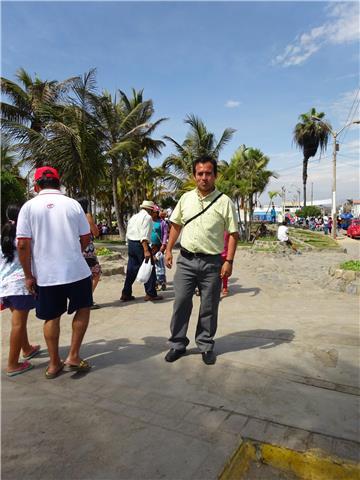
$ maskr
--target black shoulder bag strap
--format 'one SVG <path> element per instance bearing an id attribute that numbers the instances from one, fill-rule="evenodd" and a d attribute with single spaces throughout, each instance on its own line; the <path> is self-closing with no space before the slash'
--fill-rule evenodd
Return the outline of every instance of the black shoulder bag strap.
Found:
<path id="1" fill-rule="evenodd" d="M 206 208 L 185 222 L 184 227 L 190 223 L 192 221 L 204 213 L 220 198 L 223 194 L 224 193 L 220 193 Z"/>

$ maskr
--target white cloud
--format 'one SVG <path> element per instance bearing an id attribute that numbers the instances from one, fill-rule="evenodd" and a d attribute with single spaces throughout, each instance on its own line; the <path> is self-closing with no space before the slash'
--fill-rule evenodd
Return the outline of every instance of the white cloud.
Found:
<path id="1" fill-rule="evenodd" d="M 225 107 L 230 108 L 236 108 L 242 103 L 239 101 L 233 100 L 229 100 L 225 103 Z"/>
<path id="2" fill-rule="evenodd" d="M 310 30 L 298 36 L 293 43 L 287 45 L 283 53 L 276 56 L 272 63 L 275 65 L 281 65 L 285 67 L 299 65 L 303 63 L 323 46 L 327 44 L 339 44 L 356 41 L 360 38 L 359 19 L 359 6 L 357 2 L 345 2 L 341 3 L 331 4 L 328 8 L 327 16 L 330 17 L 328 21 L 321 25 Z"/>
<path id="3" fill-rule="evenodd" d="M 349 113 L 352 108 L 351 116 L 355 121 L 360 119 L 359 89 L 355 89 L 353 90 L 342 93 L 334 103 L 332 103 L 328 109 L 330 113 L 328 117 L 334 118 L 339 125 L 344 125 L 349 119 Z"/>

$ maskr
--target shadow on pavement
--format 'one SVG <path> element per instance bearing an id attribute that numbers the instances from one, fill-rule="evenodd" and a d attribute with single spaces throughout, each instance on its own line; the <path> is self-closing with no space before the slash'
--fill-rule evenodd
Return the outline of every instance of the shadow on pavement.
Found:
<path id="1" fill-rule="evenodd" d="M 100 339 L 83 344 L 81 348 L 81 356 L 89 361 L 92 366 L 92 370 L 97 370 L 119 364 L 124 365 L 142 361 L 166 351 L 168 347 L 166 344 L 168 338 L 162 337 L 157 337 L 149 336 L 142 339 L 145 343 L 141 344 L 134 344 L 127 338 L 122 338 L 111 340 Z M 41 359 L 46 358 L 45 364 L 39 364 L 39 367 L 45 366 L 48 362 L 48 354 L 47 350 L 43 350 L 37 358 Z M 59 348 L 60 358 L 66 358 L 69 348 L 68 346 L 62 346 Z M 79 379 L 85 376 L 85 373 L 77 373 L 75 372 L 71 378 Z"/>
<path id="2" fill-rule="evenodd" d="M 250 330 L 232 333 L 222 337 L 215 339 L 215 346 L 216 352 L 220 355 L 224 353 L 232 352 L 250 349 L 254 348 L 267 349 L 275 347 L 284 343 L 290 343 L 295 338 L 295 334 L 293 330 L 287 329 L 272 330 L 264 329 L 256 329 L 254 330 Z"/>
<path id="3" fill-rule="evenodd" d="M 254 294 L 250 296 L 255 296 L 259 294 L 261 292 L 261 288 L 257 287 L 253 287 L 245 288 L 238 284 L 230 284 L 229 288 L 229 292 L 227 296 L 228 297 L 238 294 L 247 293 L 252 293 Z M 223 299 L 222 297 L 221 300 Z"/>

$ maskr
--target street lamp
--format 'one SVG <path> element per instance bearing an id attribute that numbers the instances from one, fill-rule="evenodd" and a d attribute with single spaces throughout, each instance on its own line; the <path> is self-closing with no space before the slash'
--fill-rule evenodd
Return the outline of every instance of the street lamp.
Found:
<path id="1" fill-rule="evenodd" d="M 333 221 L 332 230 L 332 235 L 335 240 L 336 238 L 337 217 L 336 214 L 336 155 L 339 148 L 339 144 L 337 144 L 337 138 L 342 131 L 347 128 L 353 124 L 360 124 L 360 120 L 353 121 L 347 124 L 337 132 L 333 131 L 326 122 L 325 122 L 320 118 L 316 116 L 312 115 L 311 118 L 315 120 L 324 124 L 332 136 L 334 140 L 333 149 L 333 174 L 332 197 L 332 217 Z"/>

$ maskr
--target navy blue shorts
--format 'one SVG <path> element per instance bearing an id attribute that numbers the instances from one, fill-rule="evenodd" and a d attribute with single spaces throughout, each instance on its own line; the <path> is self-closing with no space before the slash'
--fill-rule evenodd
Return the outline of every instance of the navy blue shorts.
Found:
<path id="1" fill-rule="evenodd" d="M 4 306 L 3 308 L 12 308 L 18 310 L 23 310 L 27 311 L 32 309 L 35 308 L 35 300 L 33 296 L 31 295 L 14 295 L 12 296 L 2 297 L 2 302 Z"/>
<path id="2" fill-rule="evenodd" d="M 36 316 L 42 320 L 51 320 L 61 316 L 65 311 L 70 314 L 82 308 L 87 308 L 91 307 L 93 303 L 92 288 L 92 283 L 91 276 L 86 278 L 72 283 L 52 286 L 37 286 L 36 307 Z"/>

